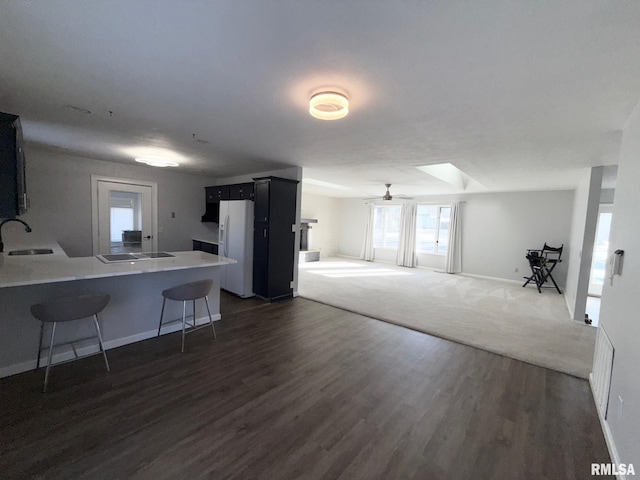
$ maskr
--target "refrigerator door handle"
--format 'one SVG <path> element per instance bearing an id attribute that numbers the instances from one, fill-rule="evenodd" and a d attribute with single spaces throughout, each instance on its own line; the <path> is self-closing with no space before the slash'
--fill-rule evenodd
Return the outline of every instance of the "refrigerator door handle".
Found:
<path id="1" fill-rule="evenodd" d="M 228 243 L 226 240 L 224 243 L 224 256 L 227 257 L 228 255 Z M 225 219 L 225 223 L 227 231 L 229 228 L 230 217 L 228 214 Z"/>

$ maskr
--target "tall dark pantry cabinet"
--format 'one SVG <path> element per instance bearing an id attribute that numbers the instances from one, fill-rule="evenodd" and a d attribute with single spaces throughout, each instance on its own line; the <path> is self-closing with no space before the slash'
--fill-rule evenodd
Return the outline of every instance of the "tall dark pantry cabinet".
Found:
<path id="1" fill-rule="evenodd" d="M 254 237 L 253 290 L 256 295 L 272 301 L 288 298 L 294 294 L 292 285 L 294 268 L 296 208 L 297 194 L 297 181 L 275 177 L 255 178 Z"/>

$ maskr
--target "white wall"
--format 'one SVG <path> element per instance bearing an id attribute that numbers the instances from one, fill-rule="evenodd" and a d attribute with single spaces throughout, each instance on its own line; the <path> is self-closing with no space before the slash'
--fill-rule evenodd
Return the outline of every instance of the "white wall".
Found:
<path id="1" fill-rule="evenodd" d="M 158 182 L 158 221 L 164 232 L 159 233 L 158 245 L 160 250 L 179 251 L 192 249 L 191 235 L 210 235 L 214 224 L 201 223 L 200 219 L 205 209 L 205 186 L 214 184 L 214 178 L 181 173 L 177 170 L 158 169 L 153 167 L 122 164 L 76 157 L 28 148 L 25 153 L 27 169 L 27 185 L 30 208 L 21 218 L 30 224 L 33 230 L 57 241 L 70 256 L 92 256 L 91 190 L 91 175 Z M 175 212 L 175 218 L 171 218 L 171 212 Z"/>
<path id="2" fill-rule="evenodd" d="M 310 240 L 309 248 L 315 250 L 320 250 L 320 256 L 323 258 L 336 255 L 338 251 L 339 223 L 340 200 L 336 198 L 305 193 L 303 187 L 301 210 L 301 218 L 313 219 L 317 219 L 318 223 L 309 224 L 311 229 L 309 234 Z"/>
<path id="3" fill-rule="evenodd" d="M 601 190 L 600 203 L 603 204 L 612 204 L 614 203 L 615 193 L 615 189 L 613 188 L 602 188 Z"/>
<path id="4" fill-rule="evenodd" d="M 568 245 L 573 201 L 573 191 L 545 191 L 536 192 L 498 193 L 421 197 L 415 200 L 421 203 L 447 204 L 454 200 L 465 201 L 462 205 L 462 272 L 467 273 L 520 281 L 530 271 L 525 255 L 527 248 L 542 248 L 545 242 L 553 246 Z M 365 230 L 367 211 L 363 201 L 353 199 L 342 199 L 340 203 L 340 234 L 338 246 L 338 254 L 359 257 Z M 554 276 L 560 285 L 565 285 L 566 267 L 563 261 L 554 272 Z M 443 257 L 432 256 L 435 260 L 428 266 L 444 268 Z M 395 252 L 391 253 L 386 258 L 395 259 Z"/>
<path id="5" fill-rule="evenodd" d="M 355 199 L 339 199 L 339 217 L 338 222 L 339 226 L 338 245 L 338 254 L 353 257 L 359 258 L 361 253 L 367 223 L 368 209 L 367 205 L 363 201 Z"/>
<path id="6" fill-rule="evenodd" d="M 638 186 L 640 180 L 640 103 L 635 109 L 624 130 L 619 163 L 610 239 L 610 251 L 621 249 L 625 250 L 623 271 L 621 276 L 615 276 L 613 286 L 605 280 L 600 313 L 600 325 L 608 333 L 615 350 L 611 389 L 609 399 L 609 413 L 606 421 L 611 431 L 621 463 L 633 463 L 637 472 L 640 465 L 640 377 L 637 372 L 640 361 L 640 286 L 640 190 Z"/>
<path id="7" fill-rule="evenodd" d="M 588 291 L 588 287 L 592 257 L 597 225 L 598 211 L 601 195 L 601 189 L 603 174 L 603 167 L 594 167 L 586 172 L 575 192 L 571 228 L 568 262 L 567 282 L 565 292 L 565 299 L 572 318 L 578 321 L 584 320 Z"/>

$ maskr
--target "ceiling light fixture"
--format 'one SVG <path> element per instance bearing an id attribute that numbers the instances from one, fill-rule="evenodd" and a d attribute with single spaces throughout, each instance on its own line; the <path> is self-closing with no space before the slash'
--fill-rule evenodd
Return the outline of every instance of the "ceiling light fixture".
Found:
<path id="1" fill-rule="evenodd" d="M 311 96 L 309 103 L 309 113 L 315 118 L 323 120 L 336 120 L 345 117 L 349 111 L 349 102 L 347 98 L 344 94 L 333 91 L 321 91 Z"/>
<path id="2" fill-rule="evenodd" d="M 180 165 L 177 162 L 168 160 L 162 157 L 156 157 L 149 156 L 145 157 L 140 157 L 135 159 L 135 161 L 140 163 L 144 163 L 151 166 L 158 167 L 176 167 Z"/>

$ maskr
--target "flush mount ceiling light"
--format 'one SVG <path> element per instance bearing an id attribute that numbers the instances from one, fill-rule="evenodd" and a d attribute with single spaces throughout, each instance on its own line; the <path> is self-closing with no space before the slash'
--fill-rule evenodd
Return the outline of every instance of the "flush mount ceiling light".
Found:
<path id="1" fill-rule="evenodd" d="M 321 91 L 311 96 L 309 103 L 309 111 L 312 116 L 318 119 L 325 120 L 336 120 L 345 117 L 348 113 L 348 109 L 349 103 L 347 98 L 344 94 L 333 91 Z"/>
<path id="2" fill-rule="evenodd" d="M 176 167 L 180 165 L 177 162 L 169 160 L 165 158 L 161 157 L 150 156 L 135 158 L 135 162 L 144 163 L 151 166 L 158 167 Z"/>

